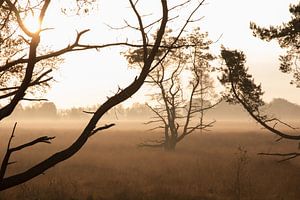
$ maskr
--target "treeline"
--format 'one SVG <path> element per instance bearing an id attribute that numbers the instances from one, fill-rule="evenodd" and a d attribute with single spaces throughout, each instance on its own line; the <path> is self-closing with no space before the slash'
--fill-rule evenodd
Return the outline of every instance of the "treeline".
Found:
<path id="1" fill-rule="evenodd" d="M 91 115 L 98 107 L 98 105 L 87 107 L 76 107 L 68 109 L 58 109 L 53 102 L 44 102 L 40 103 L 36 103 L 30 106 L 24 106 L 20 105 L 16 108 L 11 116 L 12 119 L 16 120 L 20 119 L 25 120 L 32 120 L 30 119 L 39 120 L 73 120 L 90 119 Z M 105 114 L 104 118 L 107 119 L 130 120 L 137 120 L 144 119 L 144 120 L 148 119 L 152 114 L 150 110 L 146 104 L 136 103 L 129 107 L 124 107 L 122 104 L 113 109 L 109 112 Z"/>
<path id="2" fill-rule="evenodd" d="M 16 108 L 11 117 L 12 119 L 16 120 L 20 119 L 24 120 L 28 119 L 41 120 L 80 120 L 89 119 L 92 112 L 97 109 L 98 105 L 87 107 L 79 107 L 67 109 L 57 109 L 56 105 L 52 102 L 45 102 L 41 103 L 37 103 L 30 106 L 23 107 L 20 105 Z M 105 114 L 104 119 L 113 120 L 138 120 L 149 121 L 152 116 L 153 118 L 153 113 L 146 104 L 135 103 L 128 107 L 124 107 L 122 104 L 116 107 L 109 112 Z M 232 121 L 239 120 L 245 120 L 250 118 L 240 105 L 233 105 L 226 103 L 228 102 L 223 101 L 214 108 L 210 110 L 205 114 L 208 119 L 224 120 L 228 120 Z M 279 118 L 286 119 L 297 120 L 300 113 L 300 105 L 295 104 L 288 101 L 284 99 L 275 99 L 264 106 L 264 110 L 269 113 Z"/>

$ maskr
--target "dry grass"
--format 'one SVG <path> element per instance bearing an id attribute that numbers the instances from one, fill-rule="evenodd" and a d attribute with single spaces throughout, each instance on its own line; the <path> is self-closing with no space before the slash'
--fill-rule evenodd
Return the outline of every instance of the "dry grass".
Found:
<path id="1" fill-rule="evenodd" d="M 300 180 L 299 160 L 294 160 L 278 164 L 275 158 L 256 156 L 259 151 L 287 151 L 296 149 L 297 144 L 283 140 L 278 144 L 274 142 L 274 137 L 255 127 L 248 128 L 243 124 L 232 124 L 225 127 L 225 123 L 217 126 L 215 130 L 201 135 L 197 133 L 183 141 L 174 152 L 164 152 L 160 149 L 143 149 L 135 147 L 145 138 L 156 136 L 145 133 L 144 129 L 132 123 L 120 126 L 94 136 L 88 143 L 77 155 L 63 163 L 59 164 L 42 175 L 27 183 L 1 193 L 0 199 L 46 199 L 69 199 L 130 200 L 221 200 L 226 199 L 241 200 L 264 200 L 273 199 L 300 200 L 299 184 Z M 70 144 L 79 133 L 83 124 L 74 127 L 74 123 L 67 123 L 60 126 L 51 125 L 48 129 L 31 124 L 20 124 L 17 130 L 14 145 L 39 135 L 57 135 L 55 142 L 51 145 L 42 144 L 14 155 L 12 159 L 19 162 L 9 167 L 9 173 L 21 171 L 56 151 Z M 4 150 L 11 128 L 1 128 L 1 153 Z"/>

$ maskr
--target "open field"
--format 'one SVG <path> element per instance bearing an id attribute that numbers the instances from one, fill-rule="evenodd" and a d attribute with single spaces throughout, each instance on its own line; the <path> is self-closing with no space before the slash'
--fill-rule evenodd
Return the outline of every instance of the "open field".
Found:
<path id="1" fill-rule="evenodd" d="M 82 150 L 75 156 L 51 169 L 42 175 L 27 183 L 1 193 L 0 199 L 25 199 L 65 199 L 134 200 L 212 200 L 234 199 L 265 200 L 300 200 L 299 184 L 300 180 L 300 159 L 296 159 L 282 163 L 277 163 L 278 158 L 257 156 L 257 152 L 278 152 L 297 151 L 298 144 L 294 142 L 283 141 L 275 142 L 275 137 L 258 128 L 253 122 L 243 123 L 220 123 L 211 131 L 203 134 L 195 133 L 179 144 L 175 152 L 165 152 L 161 149 L 137 148 L 137 144 L 141 143 L 147 138 L 159 138 L 159 134 L 145 132 L 146 127 L 137 122 L 123 123 L 106 131 L 93 136 Z M 26 123 L 19 123 L 13 145 L 32 139 L 39 135 L 57 136 L 52 145 L 40 144 L 32 148 L 19 152 L 12 157 L 12 161 L 18 162 L 8 168 L 10 174 L 26 169 L 33 164 L 70 144 L 80 133 L 81 127 L 85 124 L 69 122 L 61 124 L 55 123 L 40 124 Z M 7 127 L 1 127 L 1 140 L 0 145 L 2 158 L 13 123 L 9 123 Z"/>

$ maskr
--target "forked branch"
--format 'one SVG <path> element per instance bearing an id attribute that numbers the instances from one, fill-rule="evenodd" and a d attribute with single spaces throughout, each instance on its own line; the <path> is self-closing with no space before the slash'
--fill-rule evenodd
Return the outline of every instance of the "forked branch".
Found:
<path id="1" fill-rule="evenodd" d="M 256 85 L 253 80 L 251 75 L 247 73 L 246 67 L 244 66 L 245 62 L 245 55 L 241 52 L 222 49 L 222 58 L 224 59 L 227 69 L 223 75 L 222 80 L 225 85 L 228 84 L 230 88 L 230 92 L 233 97 L 237 103 L 241 104 L 243 107 L 253 119 L 263 127 L 273 133 L 285 139 L 294 140 L 300 140 L 300 135 L 294 135 L 288 134 L 278 129 L 274 126 L 269 126 L 268 122 L 276 121 L 295 130 L 295 128 L 275 118 L 268 119 L 266 115 L 260 115 L 260 107 L 263 103 L 261 97 L 263 93 L 261 89 L 260 85 Z"/>
<path id="2" fill-rule="evenodd" d="M 63 150 L 58 152 L 25 171 L 2 179 L 0 182 L 0 190 L 4 190 L 11 187 L 18 185 L 30 180 L 39 175 L 43 173 L 50 168 L 63 161 L 69 158 L 78 152 L 84 145 L 92 134 L 100 130 L 106 129 L 114 125 L 112 124 L 98 128 L 96 128 L 97 123 L 103 116 L 106 113 L 112 108 L 122 102 L 129 98 L 140 89 L 144 82 L 147 76 L 158 51 L 160 45 L 165 32 L 166 26 L 168 19 L 168 9 L 167 0 L 161 0 L 162 14 L 163 18 L 160 25 L 159 29 L 156 34 L 156 39 L 152 48 L 151 52 L 147 55 L 140 73 L 134 80 L 131 84 L 110 98 L 105 102 L 97 109 L 84 129 L 79 137 L 70 146 Z"/>
<path id="3" fill-rule="evenodd" d="M 14 136 L 15 138 L 15 132 L 17 124 L 18 123 L 15 123 L 10 137 L 8 143 L 6 152 L 3 159 L 0 171 L 0 181 L 2 181 L 5 175 L 7 166 L 15 162 L 9 162 L 9 161 L 11 154 L 17 151 L 19 151 L 25 148 L 33 146 L 36 144 L 40 143 L 44 143 L 51 144 L 51 140 L 52 140 L 56 137 L 50 137 L 46 136 L 40 137 L 34 140 L 27 143 L 25 143 L 16 147 L 11 148 L 11 143 Z"/>

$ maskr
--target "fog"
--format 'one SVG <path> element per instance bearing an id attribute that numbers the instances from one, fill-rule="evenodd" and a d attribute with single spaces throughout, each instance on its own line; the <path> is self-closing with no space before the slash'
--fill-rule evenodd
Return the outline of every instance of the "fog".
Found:
<path id="1" fill-rule="evenodd" d="M 151 119 L 151 112 L 147 111 L 145 105 L 137 104 L 128 108 L 121 107 L 105 116 L 98 124 L 100 126 L 111 123 L 117 124 L 106 130 L 96 133 L 75 156 L 52 168 L 44 174 L 27 183 L 1 193 L 0 197 L 4 199 L 98 199 L 193 199 L 237 199 L 241 196 L 245 199 L 299 199 L 300 193 L 298 188 L 300 163 L 297 158 L 280 164 L 278 162 L 281 158 L 269 156 L 262 156 L 257 153 L 282 152 L 292 152 L 299 147 L 297 141 L 282 140 L 278 141 L 278 137 L 264 129 L 248 116 L 242 108 L 223 102 L 210 112 L 206 113 L 204 120 L 216 119 L 215 124 L 206 131 L 196 131 L 178 144 L 174 152 L 168 152 L 160 148 L 139 147 L 143 142 L 160 140 L 163 136 L 163 130 L 149 131 L 154 126 L 144 124 Z M 56 136 L 49 144 L 41 143 L 13 154 L 11 160 L 16 163 L 9 165 L 7 174 L 11 175 L 25 170 L 55 153 L 64 149 L 72 144 L 79 136 L 92 116 L 82 111 L 93 111 L 93 108 L 78 108 L 64 111 L 55 109 L 54 103 L 47 106 L 39 104 L 34 107 L 20 109 L 1 125 L 2 138 L 0 144 L 1 156 L 4 156 L 13 125 L 17 121 L 17 125 L 11 146 L 14 147 L 42 136 Z M 300 126 L 300 122 L 294 119 L 300 106 L 278 99 L 268 104 L 268 112 L 277 112 L 284 108 L 290 109 L 290 113 L 282 117 L 287 117 L 287 121 L 294 126 Z M 283 126 L 277 126 L 283 130 L 293 134 L 295 131 Z M 44 117 L 37 118 L 33 113 L 38 113 Z"/>
<path id="2" fill-rule="evenodd" d="M 235 199 L 239 189 L 244 198 L 263 199 L 275 199 L 279 196 L 289 199 L 297 199 L 300 195 L 297 185 L 299 181 L 299 171 L 300 163 L 297 159 L 281 164 L 276 163 L 277 158 L 258 156 L 256 153 L 274 151 L 293 151 L 298 144 L 288 141 L 275 142 L 276 137 L 264 130 L 251 121 L 237 122 L 217 122 L 210 132 L 195 133 L 183 140 L 177 147 L 175 152 L 166 152 L 158 148 L 138 148 L 139 144 L 146 140 L 160 137 L 162 133 L 158 131 L 152 132 L 144 131 L 148 128 L 139 121 L 118 121 L 116 126 L 92 136 L 92 138 L 82 150 L 72 158 L 60 164 L 49 170 L 43 175 L 25 184 L 1 193 L 1 198 L 8 199 L 48 199 L 101 199 Z M 57 136 L 50 144 L 39 144 L 13 155 L 12 160 L 18 162 L 9 166 L 8 174 L 20 172 L 71 144 L 79 135 L 86 122 L 77 120 L 77 121 L 30 121 L 18 123 L 12 145 L 14 146 L 42 135 Z M 13 124 L 8 122 L 5 128 L 1 126 L 2 138 L 0 145 L 1 152 L 5 152 L 6 144 Z"/>

